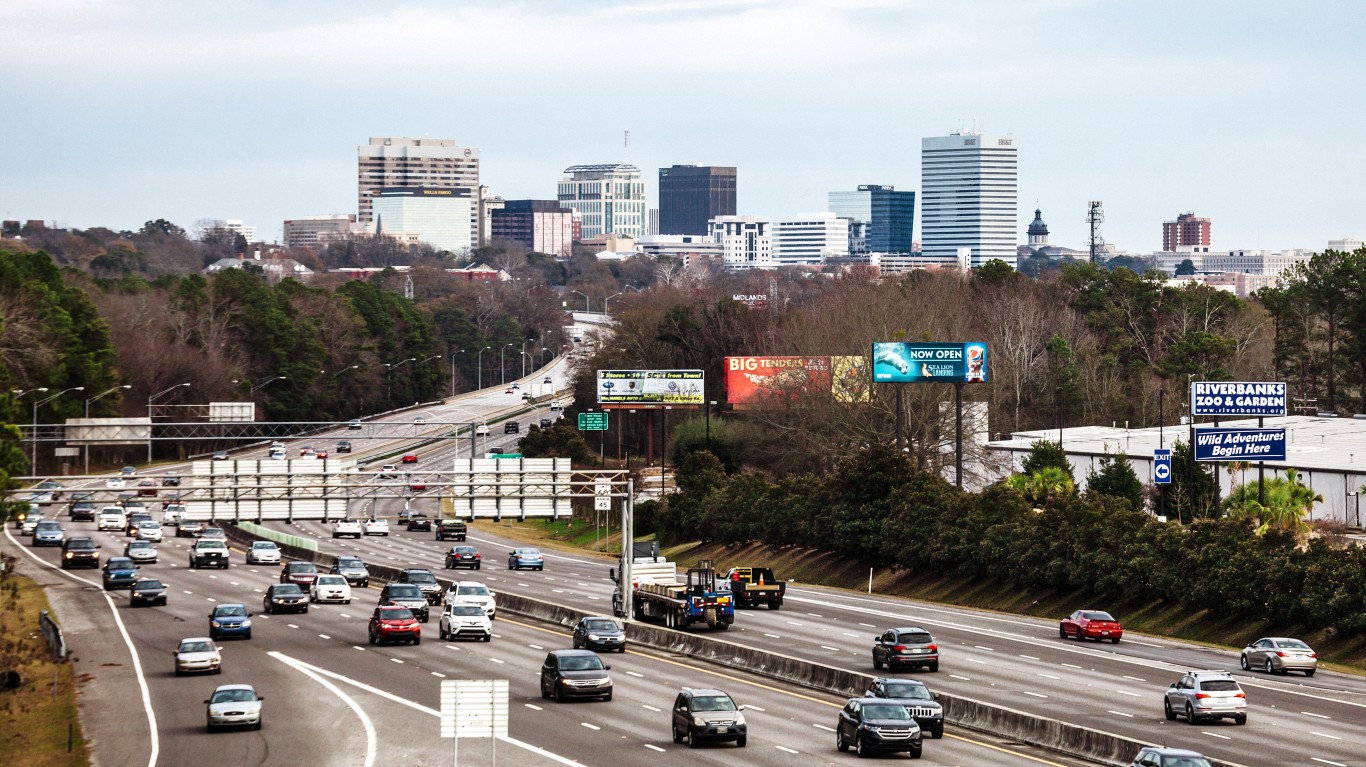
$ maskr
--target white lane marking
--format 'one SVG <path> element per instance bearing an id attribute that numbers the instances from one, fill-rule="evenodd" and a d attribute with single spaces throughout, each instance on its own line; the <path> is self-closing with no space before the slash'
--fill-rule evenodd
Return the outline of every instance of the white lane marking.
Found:
<path id="1" fill-rule="evenodd" d="M 187 595 L 191 595 L 194 593 L 192 592 L 187 590 L 183 590 L 183 593 Z"/>
<path id="2" fill-rule="evenodd" d="M 975 645 L 974 648 L 986 651 L 995 652 L 994 648 L 989 647 L 985 646 Z"/>
<path id="3" fill-rule="evenodd" d="M 834 728 L 821 724 L 812 723 L 813 727 L 831 732 L 835 732 L 835 728 Z"/>
<path id="4" fill-rule="evenodd" d="M 504 664 L 506 662 L 502 660 L 497 658 L 490 658 L 489 660 L 492 662 L 500 664 Z"/>
<path id="5" fill-rule="evenodd" d="M 1037 657 L 1021 654 L 1018 657 L 1037 661 L 1041 659 Z"/>
<path id="6" fill-rule="evenodd" d="M 353 649 L 355 649 L 361 651 L 365 651 L 366 648 L 359 646 L 353 645 Z"/>
<path id="7" fill-rule="evenodd" d="M 790 625 L 797 626 L 801 626 L 805 625 L 799 622 L 788 620 L 790 621 L 785 621 Z"/>
<path id="8" fill-rule="evenodd" d="M 626 671 L 627 675 L 633 676 L 639 678 L 644 678 L 644 675 L 640 673 L 632 671 Z"/>
<path id="9" fill-rule="evenodd" d="M 1035 675 L 1042 677 L 1055 680 L 1060 680 L 1061 677 L 1054 675 L 1039 673 Z"/>
<path id="10" fill-rule="evenodd" d="M 1313 735 L 1326 738 L 1337 740 L 1342 740 L 1341 737 L 1315 731 L 1308 731 Z"/>
<path id="11" fill-rule="evenodd" d="M 362 708 L 347 694 L 330 681 L 324 678 L 310 668 L 292 658 L 271 650 L 269 655 L 292 667 L 308 676 L 338 697 L 354 712 L 363 725 L 366 735 L 366 753 L 363 767 L 373 767 L 377 751 L 377 738 L 375 729 L 373 724 Z"/>
<path id="12" fill-rule="evenodd" d="M 352 616 L 351 615 L 343 613 L 339 613 L 340 617 L 345 618 L 349 618 Z"/>
<path id="13" fill-rule="evenodd" d="M 435 671 L 431 671 L 430 674 L 439 678 L 445 678 L 446 675 L 440 672 Z"/>
<path id="14" fill-rule="evenodd" d="M 1043 694 L 1037 693 L 1029 691 L 1023 691 L 1023 694 L 1035 697 L 1042 698 L 1047 698 L 1050 696 Z"/>
<path id="15" fill-rule="evenodd" d="M 876 627 L 876 625 L 875 624 L 867 623 L 860 622 L 859 624 L 860 626 L 869 627 Z"/>
<path id="16" fill-rule="evenodd" d="M 1201 731 L 1201 733 L 1207 735 L 1218 738 L 1226 740 L 1231 740 L 1230 736 L 1223 735 L 1207 731 Z"/>
<path id="17" fill-rule="evenodd" d="M 399 658 L 392 658 L 392 657 L 388 659 L 392 662 L 393 662 L 401 664 L 405 663 L 405 661 Z"/>
<path id="18" fill-rule="evenodd" d="M 1347 765 L 1333 761 L 1328 760 L 1316 757 L 1311 757 L 1311 760 L 1336 767 L 1348 767 Z"/>
<path id="19" fill-rule="evenodd" d="M 1300 712 L 1300 713 L 1307 716 L 1319 718 L 1324 719 L 1331 719 L 1333 718 L 1325 715 L 1305 711 Z"/>
<path id="20" fill-rule="evenodd" d="M 581 722 L 580 725 L 586 728 L 593 730 L 601 730 L 601 727 L 590 723 L 585 722 Z"/>
<path id="21" fill-rule="evenodd" d="M 766 712 L 766 709 L 750 704 L 746 706 L 746 710 L 753 710 L 762 712 Z"/>
<path id="22" fill-rule="evenodd" d="M 40 558 L 26 547 L 21 546 L 6 526 L 4 530 L 5 535 L 16 548 L 22 551 L 41 565 L 49 568 L 64 576 L 99 589 L 110 609 L 121 636 L 130 653 L 135 674 L 137 678 L 150 733 L 150 750 L 148 767 L 155 767 L 159 756 L 159 737 L 157 720 L 153 708 L 147 683 L 143 671 L 139 655 L 109 593 L 103 590 L 103 585 L 82 577 L 70 573 Z"/>
<path id="23" fill-rule="evenodd" d="M 238 582 L 230 582 L 230 585 L 234 586 L 238 586 L 241 584 Z"/>
<path id="24" fill-rule="evenodd" d="M 970 662 L 986 665 L 987 663 L 986 661 L 966 656 L 964 656 L 963 660 Z"/>
<path id="25" fill-rule="evenodd" d="M 840 652 L 842 648 L 833 647 L 824 645 L 820 645 L 821 648 L 827 650 L 836 652 Z"/>
<path id="26" fill-rule="evenodd" d="M 1107 714 L 1108 713 L 1130 718 L 1134 718 L 1134 715 L 1122 712 L 1111 710 L 1107 710 Z"/>
<path id="27" fill-rule="evenodd" d="M 1146 679 L 1128 675 L 1124 675 L 1123 678 L 1135 681 L 1147 683 Z"/>
<path id="28" fill-rule="evenodd" d="M 206 597 L 206 600 L 211 602 L 215 602 L 217 601 L 215 598 L 211 597 Z"/>
<path id="29" fill-rule="evenodd" d="M 1133 697 L 1142 697 L 1141 694 L 1128 691 L 1120 690 L 1114 690 L 1118 694 L 1127 695 Z"/>
<path id="30" fill-rule="evenodd" d="M 971 681 L 971 679 L 967 677 L 954 674 L 949 674 L 950 677 L 964 681 Z"/>
<path id="31" fill-rule="evenodd" d="M 842 632 L 843 635 L 849 637 L 858 638 L 860 635 L 854 633 L 848 632 Z"/>
<path id="32" fill-rule="evenodd" d="M 779 635 L 768 633 L 766 633 L 762 634 L 766 637 L 770 638 L 774 638 L 776 639 L 781 638 Z"/>
<path id="33" fill-rule="evenodd" d="M 1061 665 L 1065 667 L 1076 669 L 1083 669 L 1083 666 L 1078 665 L 1069 663 L 1062 663 Z"/>
<path id="34" fill-rule="evenodd" d="M 295 629 L 299 628 L 300 627 L 296 624 L 291 623 L 286 625 L 288 625 L 288 627 Z"/>
<path id="35" fill-rule="evenodd" d="M 774 747 L 782 751 L 793 754 L 797 754 L 801 752 L 799 752 L 793 749 L 789 748 L 779 745 Z"/>
<path id="36" fill-rule="evenodd" d="M 822 618 L 824 617 L 820 614 L 808 612 L 808 616 L 818 618 Z"/>
<path id="37" fill-rule="evenodd" d="M 535 644 L 528 644 L 528 646 L 532 649 L 541 650 L 545 649 L 543 647 Z"/>
<path id="38" fill-rule="evenodd" d="M 593 600 L 598 600 L 601 598 L 597 596 L 588 596 L 588 599 Z"/>
<path id="39" fill-rule="evenodd" d="M 664 748 L 659 747 L 652 744 L 644 744 L 645 747 L 661 753 L 667 752 Z"/>
<path id="40" fill-rule="evenodd" d="M 539 711 L 543 710 L 543 708 L 533 704 L 527 703 L 523 705 L 530 709 L 534 710 Z"/>
<path id="41" fill-rule="evenodd" d="M 328 635 L 324 634 L 318 634 L 318 637 L 325 640 L 329 640 L 332 638 Z"/>
<path id="42" fill-rule="evenodd" d="M 642 704 L 642 708 L 658 713 L 662 712 L 662 709 L 646 704 Z"/>

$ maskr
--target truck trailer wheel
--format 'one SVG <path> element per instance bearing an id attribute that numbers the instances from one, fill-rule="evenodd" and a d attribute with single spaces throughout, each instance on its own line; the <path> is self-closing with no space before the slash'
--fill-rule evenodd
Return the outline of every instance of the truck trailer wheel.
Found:
<path id="1" fill-rule="evenodd" d="M 709 629 L 715 629 L 718 623 L 717 616 L 717 610 L 713 606 L 706 609 L 704 615 L 705 621 Z"/>
<path id="2" fill-rule="evenodd" d="M 782 604 L 780 600 L 776 600 L 768 602 L 768 608 L 775 611 L 780 609 Z"/>

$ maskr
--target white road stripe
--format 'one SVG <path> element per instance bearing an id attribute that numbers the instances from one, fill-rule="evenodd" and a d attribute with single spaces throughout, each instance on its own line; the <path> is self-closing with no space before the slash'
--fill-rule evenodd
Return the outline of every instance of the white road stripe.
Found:
<path id="1" fill-rule="evenodd" d="M 1017 657 L 1038 661 L 1039 660 L 1041 659 L 1039 658 L 1034 656 L 1024 655 L 1022 654 Z"/>
<path id="2" fill-rule="evenodd" d="M 657 713 L 662 712 L 662 709 L 646 704 L 642 704 L 642 708 L 652 711 Z"/>
<path id="3" fill-rule="evenodd" d="M 1046 674 L 1042 673 L 1038 673 L 1037 676 L 1060 681 L 1061 677 L 1054 675 Z"/>
<path id="4" fill-rule="evenodd" d="M 1135 681 L 1147 683 L 1146 679 L 1128 675 L 1124 675 L 1123 678 Z"/>
<path id="5" fill-rule="evenodd" d="M 639 678 L 644 678 L 644 675 L 640 673 L 632 671 L 626 671 L 627 675 L 633 676 Z"/>
<path id="6" fill-rule="evenodd" d="M 1116 693 L 1133 697 L 1143 697 L 1141 694 L 1128 691 L 1120 690 L 1115 690 Z"/>
<path id="7" fill-rule="evenodd" d="M 401 664 L 405 663 L 405 661 L 399 658 L 392 658 L 392 657 L 388 659 L 392 662 L 393 662 Z"/>
<path id="8" fill-rule="evenodd" d="M 1331 719 L 1333 718 L 1325 715 L 1304 711 L 1302 711 L 1301 714 L 1312 717 L 1324 719 Z"/>
<path id="9" fill-rule="evenodd" d="M 332 638 L 328 635 L 324 634 L 319 634 L 318 637 L 325 640 L 329 640 Z"/>
<path id="10" fill-rule="evenodd" d="M 950 677 L 964 681 L 971 681 L 970 678 L 959 675 L 953 674 L 949 674 Z"/>
<path id="11" fill-rule="evenodd" d="M 585 722 L 581 722 L 580 725 L 586 728 L 593 730 L 601 730 L 601 727 L 590 723 Z"/>
<path id="12" fill-rule="evenodd" d="M 821 648 L 831 651 L 837 652 L 841 651 L 841 648 L 833 647 L 824 645 L 820 645 Z"/>
<path id="13" fill-rule="evenodd" d="M 793 749 L 779 745 L 774 747 L 782 751 L 793 754 L 801 753 Z"/>
<path id="14" fill-rule="evenodd" d="M 1311 760 L 1317 762 L 1324 764 L 1331 765 L 1334 767 L 1348 767 L 1347 765 L 1333 761 L 1328 760 L 1316 757 L 1311 757 Z"/>
<path id="15" fill-rule="evenodd" d="M 1035 697 L 1042 698 L 1047 698 L 1050 696 L 1043 694 L 1037 693 L 1029 691 L 1023 691 L 1023 694 Z"/>
<path id="16" fill-rule="evenodd" d="M 835 732 L 835 728 L 830 727 L 822 724 L 813 723 L 813 727 L 831 732 Z"/>
<path id="17" fill-rule="evenodd" d="M 334 694 L 353 710 L 363 725 L 366 735 L 366 753 L 363 767 L 373 767 L 377 751 L 377 738 L 375 729 L 372 722 L 360 706 L 348 695 L 334 684 L 321 676 L 310 668 L 280 653 L 272 651 L 269 655 L 305 674 Z"/>
<path id="18" fill-rule="evenodd" d="M 1134 715 L 1122 712 L 1111 710 L 1107 710 L 1107 714 L 1108 713 L 1130 718 L 1134 718 Z"/>
<path id="19" fill-rule="evenodd" d="M 1326 738 L 1337 740 L 1342 740 L 1341 737 L 1319 732 L 1315 731 L 1310 731 L 1310 734 Z"/>
<path id="20" fill-rule="evenodd" d="M 664 753 L 666 750 L 663 748 L 648 743 L 643 745 L 648 748 L 658 752 Z"/>
<path id="21" fill-rule="evenodd" d="M 1222 739 L 1227 740 L 1231 740 L 1231 737 L 1207 731 L 1201 731 L 1203 734 Z"/>
<path id="22" fill-rule="evenodd" d="M 533 704 L 527 703 L 523 705 L 530 709 L 534 710 L 539 711 L 543 710 L 543 708 Z"/>

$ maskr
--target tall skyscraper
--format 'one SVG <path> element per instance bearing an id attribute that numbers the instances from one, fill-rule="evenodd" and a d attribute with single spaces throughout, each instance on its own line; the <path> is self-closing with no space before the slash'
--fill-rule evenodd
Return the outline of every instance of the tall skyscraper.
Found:
<path id="1" fill-rule="evenodd" d="M 675 165 L 659 169 L 659 234 L 707 235 L 709 219 L 736 214 L 736 167 L 723 166 Z"/>
<path id="2" fill-rule="evenodd" d="M 1211 219 L 1195 216 L 1193 212 L 1178 215 L 1175 221 L 1163 222 L 1163 252 L 1175 252 L 1183 248 L 1199 248 L 1203 252 L 1207 252 L 1211 244 Z"/>
<path id="3" fill-rule="evenodd" d="M 956 259 L 961 249 L 967 249 L 970 266 L 974 268 L 993 259 L 1000 259 L 1014 268 L 1017 264 L 1017 141 L 1012 137 L 987 136 L 975 133 L 957 133 L 944 137 L 922 138 L 922 177 L 921 194 L 923 255 L 928 258 Z"/>
<path id="4" fill-rule="evenodd" d="M 358 147 L 358 219 L 361 224 L 371 224 L 373 220 L 371 195 L 374 189 L 419 188 L 465 190 L 459 197 L 467 197 L 474 202 L 470 214 L 470 227 L 477 241 L 479 229 L 479 149 L 456 146 L 455 140 L 447 139 L 370 137 L 368 145 Z"/>
<path id="5" fill-rule="evenodd" d="M 476 244 L 477 232 L 471 212 L 477 206 L 470 190 L 394 187 L 373 190 L 372 200 L 376 232 L 400 232 L 416 236 L 419 241 L 453 254 L 463 254 Z"/>
<path id="6" fill-rule="evenodd" d="M 580 238 L 588 240 L 610 234 L 638 238 L 645 234 L 647 225 L 645 189 L 639 168 L 628 164 L 573 165 L 565 170 L 567 177 L 559 181 L 557 197 L 560 203 L 579 212 L 581 216 Z"/>
<path id="7" fill-rule="evenodd" d="M 850 219 L 852 228 L 861 225 L 863 252 L 890 253 L 911 253 L 914 234 L 915 192 L 897 192 L 892 185 L 858 185 L 857 191 L 833 191 L 828 193 L 828 209 L 841 218 Z"/>

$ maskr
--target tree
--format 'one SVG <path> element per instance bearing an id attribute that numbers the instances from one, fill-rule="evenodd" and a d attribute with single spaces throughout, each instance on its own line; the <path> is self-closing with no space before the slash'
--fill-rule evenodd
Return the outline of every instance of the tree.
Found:
<path id="1" fill-rule="evenodd" d="M 992 259 L 977 268 L 973 273 L 973 281 L 981 285 L 996 286 L 1008 284 L 1015 280 L 1019 275 L 1017 271 L 1004 261 L 1000 259 Z"/>
<path id="2" fill-rule="evenodd" d="M 1022 466 L 1022 473 L 1028 475 L 1050 466 L 1058 468 L 1065 472 L 1072 477 L 1073 473 L 1073 466 L 1067 459 L 1064 449 L 1056 442 L 1044 439 L 1040 439 L 1033 442 L 1029 453 L 1024 460 Z"/>
<path id="3" fill-rule="evenodd" d="M 1198 519 L 1214 517 L 1218 510 L 1217 502 L 1219 494 L 1219 488 L 1212 469 L 1199 462 L 1194 461 L 1190 443 L 1178 440 L 1173 444 L 1171 481 L 1167 493 L 1167 504 L 1169 508 L 1175 506 L 1179 519 L 1185 524 Z"/>
<path id="4" fill-rule="evenodd" d="M 164 219 L 155 219 L 157 220 L 145 222 L 139 231 L 139 234 L 149 236 L 157 234 L 180 238 L 184 238 L 186 234 L 184 229 Z"/>
<path id="5" fill-rule="evenodd" d="M 1128 502 L 1133 511 L 1141 511 L 1143 507 L 1143 486 L 1133 469 L 1128 457 L 1124 452 L 1112 455 L 1108 453 L 1101 458 L 1099 470 L 1088 470 L 1087 487 L 1089 491 L 1122 499 Z"/>
<path id="6" fill-rule="evenodd" d="M 1323 497 L 1299 481 L 1299 477 L 1295 468 L 1286 469 L 1285 477 L 1276 477 L 1266 481 L 1263 487 L 1250 483 L 1238 485 L 1223 503 L 1224 512 L 1230 517 L 1253 520 L 1259 523 L 1256 531 L 1260 536 L 1272 528 L 1280 528 L 1299 536 L 1305 535 L 1310 529 L 1305 517 L 1312 512 L 1314 504 L 1323 502 Z"/>
<path id="7" fill-rule="evenodd" d="M 1192 260 L 1188 258 L 1182 260 L 1176 267 L 1174 271 L 1174 276 L 1186 276 L 1196 274 L 1196 270 Z"/>

